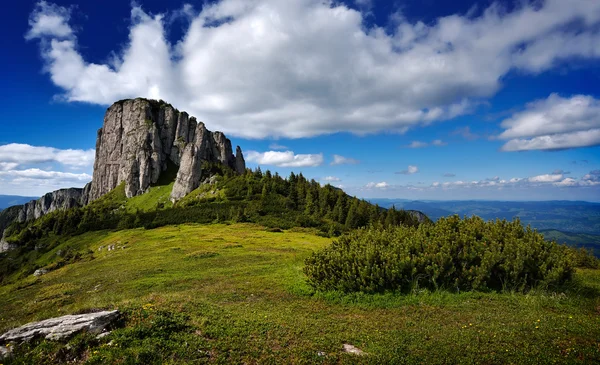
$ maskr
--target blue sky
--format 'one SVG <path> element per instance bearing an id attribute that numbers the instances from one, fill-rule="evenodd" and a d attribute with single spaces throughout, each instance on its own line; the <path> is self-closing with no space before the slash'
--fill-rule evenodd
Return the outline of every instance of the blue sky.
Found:
<path id="1" fill-rule="evenodd" d="M 559 199 L 600 201 L 600 3 L 594 0 L 514 2 L 360 0 L 330 3 L 316 0 L 225 0 L 214 2 L 186 1 L 14 2 L 5 6 L 0 67 L 2 101 L 0 132 L 0 194 L 37 195 L 63 187 L 82 186 L 91 179 L 96 130 L 101 127 L 104 111 L 115 100 L 137 96 L 161 98 L 203 120 L 210 130 L 221 130 L 243 148 L 249 167 L 261 166 L 286 175 L 293 171 L 342 187 L 351 194 L 367 198 L 536 200 Z"/>

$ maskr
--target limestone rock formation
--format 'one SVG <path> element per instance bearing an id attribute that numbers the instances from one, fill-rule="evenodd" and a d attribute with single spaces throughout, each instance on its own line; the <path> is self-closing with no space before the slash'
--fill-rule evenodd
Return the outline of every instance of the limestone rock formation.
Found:
<path id="1" fill-rule="evenodd" d="M 221 132 L 209 132 L 203 123 L 163 102 L 139 99 L 119 101 L 108 108 L 104 120 L 104 125 L 98 132 L 93 178 L 87 197 L 89 202 L 99 198 L 124 182 L 126 197 L 132 197 L 142 194 L 153 184 L 157 182 L 161 174 L 167 170 L 170 165 L 179 166 L 176 182 L 171 199 L 177 200 L 199 186 L 202 173 L 202 161 L 219 162 L 230 167 L 239 173 L 246 168 L 240 149 L 238 157 L 233 155 L 230 141 Z"/>
<path id="2" fill-rule="evenodd" d="M 38 200 L 33 200 L 23 205 L 17 218 L 18 222 L 22 222 L 36 219 L 55 210 L 64 210 L 85 205 L 83 200 L 84 196 L 84 189 L 74 188 L 69 188 L 67 189 L 62 189 L 46 194 Z"/>
<path id="3" fill-rule="evenodd" d="M 59 340 L 67 338 L 74 334 L 83 330 L 86 330 L 92 333 L 98 334 L 106 330 L 108 326 L 118 318 L 119 314 L 117 310 L 74 315 L 68 315 L 27 324 L 9 331 L 0 336 L 0 344 L 11 342 L 24 342 L 29 341 L 35 338 L 43 338 L 51 340 Z"/>
<path id="4" fill-rule="evenodd" d="M 18 207 L 11 207 L 0 212 L 0 238 L 5 230 L 14 220 L 21 222 L 33 220 L 54 211 L 84 206 L 106 194 L 124 182 L 126 196 L 131 197 L 143 194 L 153 184 L 157 183 L 160 176 L 170 168 L 177 168 L 177 176 L 171 196 L 172 201 L 176 201 L 196 189 L 207 176 L 203 176 L 202 166 L 204 162 L 218 163 L 228 166 L 239 174 L 244 174 L 246 167 L 241 148 L 238 146 L 233 156 L 231 141 L 222 133 L 208 131 L 203 123 L 163 102 L 139 98 L 118 101 L 107 109 L 102 128 L 98 131 L 96 145 L 96 154 L 92 181 L 83 188 L 72 188 L 58 190 Z M 0 242 L 0 253 L 14 248 L 3 239 Z"/>

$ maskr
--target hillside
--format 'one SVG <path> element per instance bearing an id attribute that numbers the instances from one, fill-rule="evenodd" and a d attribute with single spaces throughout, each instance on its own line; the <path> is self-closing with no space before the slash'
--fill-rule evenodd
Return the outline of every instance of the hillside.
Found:
<path id="1" fill-rule="evenodd" d="M 125 184 L 121 184 L 109 193 L 84 207 L 53 211 L 34 221 L 16 222 L 6 229 L 3 242 L 13 249 L 0 258 L 0 283 L 19 271 L 22 277 L 31 274 L 38 268 L 34 262 L 44 253 L 59 245 L 63 238 L 88 232 L 109 229 L 118 230 L 142 227 L 149 229 L 163 226 L 187 223 L 212 223 L 253 222 L 275 230 L 288 229 L 295 227 L 316 228 L 321 236 L 334 237 L 353 229 L 371 224 L 387 226 L 402 225 L 415 226 L 428 221 L 427 217 L 416 211 L 385 210 L 369 203 L 349 196 L 341 190 L 328 185 L 322 186 L 314 180 L 308 180 L 300 174 L 292 174 L 287 178 L 258 169 L 239 175 L 227 167 L 220 164 L 205 163 L 202 168 L 207 174 L 207 181 L 175 204 L 169 199 L 174 182 L 171 175 L 165 173 L 162 178 L 144 194 L 128 198 L 125 192 Z"/>
<path id="2" fill-rule="evenodd" d="M 50 343 L 21 350 L 20 363 L 53 363 L 70 360 L 92 364 L 109 363 L 372 363 L 498 363 L 593 363 L 600 360 L 596 345 L 600 334 L 600 318 L 597 312 L 600 277 L 598 270 L 581 270 L 577 272 L 578 284 L 553 295 L 541 293 L 519 294 L 430 292 L 416 289 L 410 294 L 365 295 L 361 294 L 316 293 L 308 286 L 302 273 L 303 261 L 312 252 L 326 246 L 330 239 L 317 236 L 313 229 L 293 229 L 280 233 L 266 231 L 264 227 L 247 224 L 176 225 L 149 230 L 142 229 L 90 232 L 68 239 L 38 258 L 40 267 L 58 259 L 66 252 L 78 252 L 82 255 L 73 262 L 39 277 L 28 276 L 0 288 L 0 306 L 3 310 L 0 331 L 33 320 L 92 310 L 117 308 L 125 313 L 123 327 L 96 341 L 93 336 L 78 336 L 66 344 Z M 343 353 L 341 349 L 346 342 L 369 353 L 363 357 Z"/>

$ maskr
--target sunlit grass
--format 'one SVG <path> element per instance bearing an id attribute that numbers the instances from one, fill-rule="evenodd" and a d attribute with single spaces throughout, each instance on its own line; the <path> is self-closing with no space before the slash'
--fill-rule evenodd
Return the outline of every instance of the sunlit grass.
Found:
<path id="1" fill-rule="evenodd" d="M 193 328 L 180 340 L 202 349 L 202 361 L 222 363 L 400 363 L 570 363 L 592 363 L 600 360 L 600 270 L 578 270 L 576 284 L 557 292 L 513 293 L 465 293 L 433 292 L 416 288 L 409 294 L 345 294 L 332 292 L 316 293 L 306 284 L 302 271 L 304 259 L 313 251 L 326 246 L 331 239 L 319 237 L 305 229 L 275 233 L 251 224 L 219 225 L 199 225 L 189 224 L 148 230 L 138 229 L 115 232 L 91 232 L 71 238 L 39 260 L 49 265 L 61 247 L 69 246 L 79 251 L 92 250 L 93 256 L 68 265 L 37 278 L 31 276 L 0 287 L 0 331 L 34 320 L 100 308 L 113 308 L 186 313 Z M 124 348 L 109 348 L 100 344 L 91 350 L 89 359 L 116 359 Z M 340 352 L 343 343 L 351 343 L 370 354 L 358 359 Z M 174 353 L 184 351 L 179 361 L 190 361 L 192 351 L 170 348 Z M 116 248 L 108 252 L 107 245 Z"/>

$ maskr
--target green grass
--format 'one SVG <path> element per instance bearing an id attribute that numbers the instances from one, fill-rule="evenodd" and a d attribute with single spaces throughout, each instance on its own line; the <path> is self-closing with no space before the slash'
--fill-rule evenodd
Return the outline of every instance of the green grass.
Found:
<path id="1" fill-rule="evenodd" d="M 55 260 L 57 251 L 67 246 L 79 252 L 93 251 L 93 255 L 55 270 L 43 276 L 15 280 L 0 287 L 0 332 L 34 320 L 94 309 L 118 308 L 126 312 L 125 326 L 99 342 L 83 335 L 71 340 L 70 351 L 62 344 L 42 343 L 23 348 L 14 362 L 59 362 L 74 356 L 90 363 L 132 362 L 157 363 L 374 363 L 424 363 L 428 364 L 473 363 L 497 364 L 594 363 L 600 361 L 600 270 L 579 270 L 571 287 L 555 292 L 519 293 L 437 292 L 416 289 L 410 294 L 348 295 L 334 292 L 314 293 L 306 283 L 302 273 L 303 261 L 311 252 L 327 245 L 331 239 L 318 237 L 310 229 L 295 229 L 279 233 L 251 224 L 219 225 L 200 225 L 189 224 L 148 230 L 140 229 L 113 232 L 91 232 L 71 238 L 38 260 L 48 265 Z M 340 352 L 343 343 L 351 343 L 370 354 L 359 358 Z M 116 250 L 106 251 L 107 245 L 115 245 Z"/>

